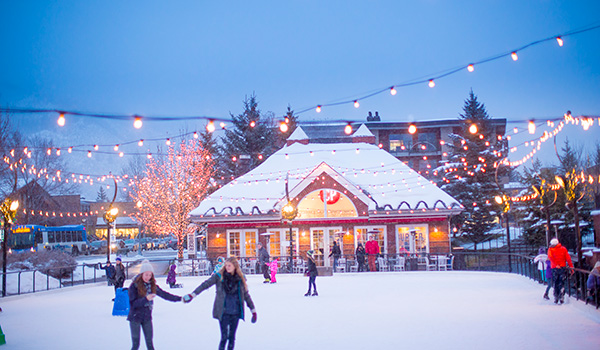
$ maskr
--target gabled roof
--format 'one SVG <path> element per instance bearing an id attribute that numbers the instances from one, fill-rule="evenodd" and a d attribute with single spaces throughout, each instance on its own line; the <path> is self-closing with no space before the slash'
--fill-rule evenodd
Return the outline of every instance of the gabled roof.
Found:
<path id="1" fill-rule="evenodd" d="M 369 210 L 452 209 L 462 207 L 460 203 L 386 151 L 367 143 L 306 144 L 295 143 L 281 149 L 268 158 L 264 163 L 246 174 L 237 178 L 209 196 L 195 209 L 189 214 L 193 216 L 205 216 L 275 214 L 279 212 L 280 201 L 285 198 L 285 180 L 289 177 L 289 188 L 295 190 L 298 184 L 307 178 L 313 171 L 324 163 L 341 177 L 338 182 L 350 184 L 368 199 Z"/>

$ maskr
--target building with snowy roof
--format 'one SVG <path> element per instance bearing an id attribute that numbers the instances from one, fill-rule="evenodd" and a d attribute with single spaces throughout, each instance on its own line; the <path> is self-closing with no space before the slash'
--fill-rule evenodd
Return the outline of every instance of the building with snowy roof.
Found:
<path id="1" fill-rule="evenodd" d="M 237 178 L 210 195 L 190 214 L 194 223 L 206 225 L 208 257 L 231 256 L 250 258 L 256 257 L 256 244 L 261 241 L 272 256 L 289 256 L 291 242 L 294 256 L 303 256 L 310 248 L 316 252 L 318 264 L 328 266 L 330 247 L 334 240 L 340 243 L 344 255 L 353 256 L 357 245 L 365 242 L 372 236 L 378 243 L 382 254 L 394 255 L 402 252 L 444 254 L 450 253 L 450 217 L 463 211 L 460 203 L 392 155 L 372 144 L 376 139 L 364 124 L 353 134 L 353 138 L 344 143 L 314 143 L 299 126 L 288 139 L 286 146 L 276 152 L 255 169 Z M 289 197 L 289 202 L 298 212 L 292 221 L 282 218 L 282 209 L 288 202 Z"/>

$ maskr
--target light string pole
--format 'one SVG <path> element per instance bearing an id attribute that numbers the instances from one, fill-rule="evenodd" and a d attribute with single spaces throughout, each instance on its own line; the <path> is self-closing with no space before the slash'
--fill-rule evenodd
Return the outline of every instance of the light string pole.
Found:
<path id="1" fill-rule="evenodd" d="M 296 217 L 298 213 L 296 206 L 290 201 L 289 194 L 288 185 L 289 179 L 286 179 L 285 187 L 286 197 L 287 203 L 282 207 L 281 214 L 283 219 L 287 221 L 289 225 L 290 249 L 289 273 L 293 273 L 293 250 L 294 246 L 293 241 L 293 221 Z"/>
<path id="2" fill-rule="evenodd" d="M 111 228 L 113 223 L 116 219 L 118 214 L 118 208 L 113 206 L 117 196 L 117 180 L 113 177 L 115 187 L 114 194 L 113 198 L 109 206 L 103 216 L 104 221 L 107 225 L 107 262 L 110 262 L 111 246 Z"/>
<path id="3" fill-rule="evenodd" d="M 3 259 L 2 272 L 2 296 L 5 297 L 6 295 L 6 285 L 7 263 L 7 254 L 8 246 L 7 242 L 9 233 L 19 205 L 18 199 L 14 201 L 7 197 L 0 207 L 0 210 L 2 214 L 3 228 L 2 247 L 3 251 L 2 255 Z"/>
<path id="4" fill-rule="evenodd" d="M 547 247 L 549 247 L 550 231 L 551 220 L 550 219 L 550 208 L 556 203 L 557 197 L 557 192 L 552 190 L 554 197 L 551 203 L 546 203 L 545 197 L 548 192 L 548 188 L 547 181 L 540 177 L 541 181 L 540 186 L 532 185 L 534 192 L 539 196 L 542 209 L 546 217 L 545 243 Z"/>

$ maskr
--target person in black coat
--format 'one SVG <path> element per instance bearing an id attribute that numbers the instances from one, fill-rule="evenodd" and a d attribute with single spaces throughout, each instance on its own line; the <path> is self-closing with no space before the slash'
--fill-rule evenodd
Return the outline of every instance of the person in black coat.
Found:
<path id="1" fill-rule="evenodd" d="M 308 263 L 307 272 L 306 272 L 309 277 L 309 281 L 308 292 L 303 296 L 318 296 L 316 285 L 316 278 L 318 274 L 318 272 L 314 259 L 314 251 L 310 249 L 307 253 L 307 257 L 308 257 L 307 261 Z M 314 287 L 314 291 L 311 295 L 311 287 Z"/>
<path id="2" fill-rule="evenodd" d="M 111 261 L 107 261 L 104 267 L 103 267 L 101 263 L 99 263 L 99 268 L 105 270 L 108 283 L 108 286 L 114 285 L 115 283 L 116 270 L 114 266 L 109 262 Z"/>
<path id="3" fill-rule="evenodd" d="M 134 278 L 128 290 L 130 307 L 129 313 L 127 319 L 130 324 L 130 328 L 132 344 L 132 350 L 138 350 L 140 343 L 140 327 L 143 331 L 146 344 L 148 350 L 153 350 L 153 333 L 152 318 L 153 300 L 157 295 L 166 300 L 174 302 L 182 301 L 182 297 L 171 294 L 161 289 L 156 283 L 153 269 L 148 260 L 144 260 L 141 265 L 140 270 L 140 274 Z"/>
<path id="4" fill-rule="evenodd" d="M 335 241 L 334 240 L 333 245 L 330 255 L 329 253 L 329 257 L 333 256 L 333 272 L 336 272 L 337 267 L 339 258 L 341 257 L 341 251 L 340 247 L 337 243 L 337 241 Z"/>
<path id="5" fill-rule="evenodd" d="M 240 319 L 244 320 L 244 301 L 252 313 L 251 323 L 257 322 L 257 315 L 256 310 L 248 289 L 245 279 L 238 262 L 235 257 L 230 257 L 225 262 L 223 267 L 206 280 L 191 293 L 183 297 L 184 303 L 189 303 L 197 295 L 214 285 L 216 286 L 215 300 L 213 306 L 213 317 L 219 321 L 221 333 L 221 337 L 219 345 L 219 350 L 224 350 L 226 345 L 228 350 L 233 350 L 235 345 L 235 338 L 238 325 Z"/>
<path id="6" fill-rule="evenodd" d="M 365 256 L 366 254 L 364 246 L 359 242 L 355 253 L 358 265 L 358 272 L 366 271 L 365 270 Z"/>
<path id="7" fill-rule="evenodd" d="M 265 279 L 263 283 L 269 283 L 270 281 L 270 266 L 268 265 L 270 262 L 270 256 L 269 254 L 260 241 L 257 245 L 258 251 L 258 256 L 259 264 L 262 270 Z"/>
<path id="8" fill-rule="evenodd" d="M 115 289 L 115 293 L 117 288 L 122 288 L 124 284 L 125 278 L 125 269 L 124 265 L 123 265 L 120 257 L 116 257 L 116 262 L 114 266 L 115 272 L 115 278 L 114 276 L 115 282 L 114 281 Z"/>

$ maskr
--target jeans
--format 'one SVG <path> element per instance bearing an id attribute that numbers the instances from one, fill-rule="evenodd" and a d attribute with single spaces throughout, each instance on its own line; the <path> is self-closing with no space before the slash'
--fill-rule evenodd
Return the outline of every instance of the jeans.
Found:
<path id="1" fill-rule="evenodd" d="M 219 321 L 221 333 L 221 338 L 219 346 L 219 350 L 224 350 L 227 342 L 228 342 L 228 350 L 234 350 L 236 332 L 239 321 L 239 315 L 237 314 L 233 315 L 229 314 L 223 314 L 220 321 Z"/>
<path id="2" fill-rule="evenodd" d="M 559 300 L 563 295 L 564 291 L 563 290 L 564 281 L 567 270 L 566 268 L 554 268 L 552 271 L 553 282 L 554 294 L 555 301 Z"/>
<path id="3" fill-rule="evenodd" d="M 153 326 L 151 320 L 147 320 L 140 323 L 138 322 L 130 321 L 130 327 L 132 342 L 132 350 L 138 350 L 140 343 L 140 327 L 143 331 L 144 335 L 147 349 L 150 350 L 154 350 L 153 343 Z"/>
<path id="4" fill-rule="evenodd" d="M 308 292 L 310 295 L 311 289 L 311 287 L 314 287 L 314 291 L 315 293 L 317 292 L 316 283 L 316 277 L 318 276 L 312 276 L 312 274 L 309 278 L 309 285 Z"/>
<path id="5" fill-rule="evenodd" d="M 333 272 L 336 272 L 337 267 L 338 263 L 339 257 L 333 256 Z"/>

